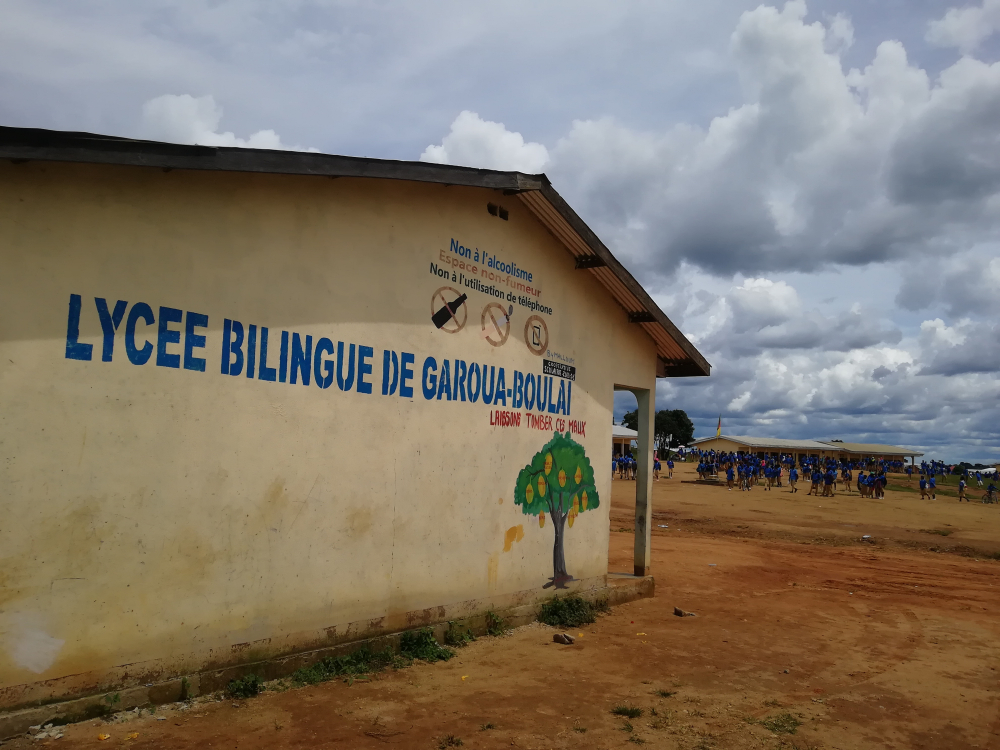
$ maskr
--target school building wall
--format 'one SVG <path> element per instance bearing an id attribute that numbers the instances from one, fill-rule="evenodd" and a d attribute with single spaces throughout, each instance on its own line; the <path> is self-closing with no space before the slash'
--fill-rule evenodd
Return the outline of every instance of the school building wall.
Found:
<path id="1" fill-rule="evenodd" d="M 596 281 L 574 269 L 574 260 L 519 201 L 491 190 L 384 180 L 262 175 L 31 162 L 0 164 L 0 475 L 3 522 L 0 526 L 0 709 L 323 645 L 345 636 L 402 629 L 459 603 L 527 602 L 553 592 L 553 528 L 514 503 L 516 477 L 558 430 L 583 447 L 593 468 L 596 496 L 565 533 L 566 570 L 579 582 L 601 581 L 606 574 L 611 480 L 608 460 L 614 384 L 655 388 L 655 346 Z M 530 272 L 542 312 L 464 285 L 459 273 L 493 286 L 480 260 L 460 265 L 454 242 Z M 446 362 L 453 382 L 458 361 L 503 373 L 508 394 L 489 405 L 442 382 Z M 575 367 L 575 380 L 549 376 L 556 410 L 516 404 L 518 375 L 542 382 L 544 358 Z M 451 294 L 444 286 L 468 293 L 465 322 L 436 328 L 430 317 Z M 284 331 L 290 348 L 330 341 L 318 361 L 281 366 Z M 514 306 L 508 336 L 484 335 L 488 303 Z M 526 324 L 532 313 L 544 322 L 548 340 L 540 357 L 529 349 Z M 233 337 L 240 321 L 245 339 L 223 365 L 223 334 Z M 250 326 L 256 326 L 255 374 L 247 378 Z M 503 204 L 510 221 L 488 214 L 487 201 Z M 115 334 L 104 337 L 97 299 L 106 301 L 105 322 Z"/>
<path id="2" fill-rule="evenodd" d="M 722 437 L 702 441 L 697 444 L 697 448 L 704 451 L 715 450 L 719 452 L 772 453 L 817 456 L 824 458 L 828 456 L 833 457 L 839 456 L 839 452 L 833 449 L 828 451 L 811 448 L 795 448 L 766 446 L 754 447 Z"/>

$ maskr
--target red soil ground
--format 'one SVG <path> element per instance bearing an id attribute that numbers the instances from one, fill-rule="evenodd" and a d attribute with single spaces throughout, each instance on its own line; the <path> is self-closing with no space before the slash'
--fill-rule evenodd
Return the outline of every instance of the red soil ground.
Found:
<path id="1" fill-rule="evenodd" d="M 581 635 L 572 647 L 552 644 L 553 629 L 535 623 L 502 637 L 479 639 L 448 662 L 385 673 L 368 682 L 331 682 L 312 687 L 269 692 L 249 701 L 198 700 L 182 710 L 177 706 L 65 727 L 63 739 L 10 741 L 9 748 L 41 747 L 165 749 L 196 748 L 438 748 L 460 739 L 464 748 L 624 748 L 642 744 L 658 748 L 1000 748 L 1000 561 L 986 557 L 1000 549 L 1000 507 L 956 504 L 953 497 L 924 502 L 911 492 L 895 491 L 879 502 L 852 497 L 818 498 L 782 491 L 741 493 L 681 482 L 692 470 L 682 465 L 674 479 L 655 484 L 652 562 L 657 597 L 620 606 L 594 624 L 572 631 Z M 614 483 L 610 570 L 631 570 L 633 482 Z M 626 720 L 610 713 L 620 703 L 643 709 L 641 717 Z M 675 617 L 674 605 L 696 613 L 697 617 Z"/>

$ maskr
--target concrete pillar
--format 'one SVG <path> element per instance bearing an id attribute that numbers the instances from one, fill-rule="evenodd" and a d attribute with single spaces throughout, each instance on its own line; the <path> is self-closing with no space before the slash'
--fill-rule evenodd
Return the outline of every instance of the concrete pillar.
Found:
<path id="1" fill-rule="evenodd" d="M 634 575 L 639 576 L 650 575 L 651 507 L 652 503 L 655 402 L 655 394 L 649 390 L 630 389 L 636 397 L 638 404 L 638 443 L 636 459 L 637 463 L 634 548 Z"/>

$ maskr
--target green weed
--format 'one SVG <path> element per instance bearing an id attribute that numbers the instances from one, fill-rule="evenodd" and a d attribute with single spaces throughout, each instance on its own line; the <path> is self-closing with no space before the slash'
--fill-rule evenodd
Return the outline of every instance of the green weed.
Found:
<path id="1" fill-rule="evenodd" d="M 442 739 L 438 746 L 439 750 L 445 750 L 451 747 L 458 747 L 464 745 L 464 743 L 462 739 L 453 735 L 449 735 Z"/>
<path id="2" fill-rule="evenodd" d="M 309 666 L 298 669 L 291 676 L 292 682 L 297 685 L 312 685 L 342 676 L 353 677 L 380 672 L 390 667 L 404 666 L 408 663 L 405 659 L 395 656 L 390 648 L 380 651 L 373 651 L 366 646 L 347 655 L 326 657 Z"/>
<path id="3" fill-rule="evenodd" d="M 654 694 L 661 698 L 668 698 L 674 696 L 676 693 L 676 691 L 670 691 L 663 689 L 658 689 L 654 691 Z"/>
<path id="4" fill-rule="evenodd" d="M 500 636 L 505 634 L 506 630 L 506 620 L 492 610 L 485 614 L 486 626 L 486 633 L 490 636 Z"/>
<path id="5" fill-rule="evenodd" d="M 549 600 L 542 605 L 538 618 L 543 623 L 551 626 L 565 628 L 573 628 L 595 622 L 598 614 L 607 612 L 610 608 L 606 600 L 600 600 L 595 603 L 590 602 L 577 595 L 571 595 L 561 598 L 557 597 Z"/>
<path id="6" fill-rule="evenodd" d="M 400 654 L 411 659 L 417 659 L 427 662 L 447 661 L 455 655 L 452 650 L 441 646 L 435 638 L 430 627 L 403 633 L 400 638 Z"/>
<path id="7" fill-rule="evenodd" d="M 243 678 L 230 681 L 226 690 L 226 694 L 231 698 L 247 699 L 258 695 L 262 692 L 264 682 L 262 678 L 254 674 L 250 674 Z"/>
<path id="8" fill-rule="evenodd" d="M 471 628 L 463 628 L 453 621 L 449 621 L 449 626 L 445 634 L 444 639 L 446 645 L 454 647 L 463 647 L 476 640 Z"/>

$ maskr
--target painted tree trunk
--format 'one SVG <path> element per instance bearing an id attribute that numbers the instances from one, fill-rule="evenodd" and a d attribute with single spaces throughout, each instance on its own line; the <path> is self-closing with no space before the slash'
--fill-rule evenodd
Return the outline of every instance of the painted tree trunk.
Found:
<path id="1" fill-rule="evenodd" d="M 564 537 L 567 514 L 560 508 L 555 508 L 552 513 L 555 533 L 553 556 L 553 560 L 554 580 L 564 579 L 569 577 L 566 568 L 564 549 Z"/>

